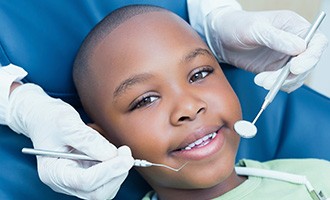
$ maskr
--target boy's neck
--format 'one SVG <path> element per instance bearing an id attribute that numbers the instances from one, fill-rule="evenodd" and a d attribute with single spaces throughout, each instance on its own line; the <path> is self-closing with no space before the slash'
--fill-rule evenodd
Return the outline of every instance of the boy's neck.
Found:
<path id="1" fill-rule="evenodd" d="M 155 189 L 157 193 L 158 197 L 159 200 L 172 200 L 193 199 L 212 199 L 218 197 L 235 188 L 245 181 L 248 178 L 244 176 L 238 176 L 235 171 L 233 169 L 233 173 L 224 181 L 210 188 L 200 189 L 185 189 L 165 188 L 161 188 Z"/>

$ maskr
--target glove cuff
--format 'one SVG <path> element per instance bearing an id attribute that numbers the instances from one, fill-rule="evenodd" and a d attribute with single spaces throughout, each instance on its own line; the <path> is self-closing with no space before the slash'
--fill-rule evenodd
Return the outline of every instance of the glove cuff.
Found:
<path id="1" fill-rule="evenodd" d="M 242 10 L 242 8 L 240 4 L 235 0 L 201 0 L 200 3 L 200 11 L 204 18 L 211 13 L 215 11 L 223 13 L 224 12 L 226 12 L 230 10 Z"/>
<path id="2" fill-rule="evenodd" d="M 235 0 L 187 0 L 189 18 L 191 26 L 202 36 L 204 36 L 205 35 L 204 30 L 204 21 L 208 14 L 215 10 L 219 8 L 224 8 L 231 7 L 234 9 L 241 9 L 241 7 L 239 3 Z"/>
<path id="3" fill-rule="evenodd" d="M 231 10 L 242 10 L 242 6 L 235 0 L 221 0 L 221 3 L 216 7 L 212 7 L 214 8 L 207 13 L 208 14 L 214 11 L 221 12 L 223 13 Z"/>
<path id="4" fill-rule="evenodd" d="M 223 16 L 229 13 L 231 13 L 237 11 L 241 11 L 242 9 L 241 5 L 236 1 L 226 0 L 224 0 L 222 4 L 215 8 L 210 12 L 207 15 L 204 19 L 203 23 L 205 39 L 209 47 L 217 59 L 219 63 L 225 63 L 227 62 L 223 55 L 224 55 L 223 48 L 221 42 L 220 35 L 216 27 L 219 22 L 217 21 L 219 20 L 223 20 Z"/>
<path id="5" fill-rule="evenodd" d="M 23 69 L 19 67 L 12 64 L 9 65 L 4 67 L 0 67 L 0 124 L 2 124 L 6 125 L 6 120 L 8 113 L 9 101 L 10 93 L 10 89 L 13 82 L 20 82 L 27 74 L 27 72 Z"/>
<path id="6" fill-rule="evenodd" d="M 37 85 L 31 83 L 27 83 L 22 85 L 18 87 L 12 92 L 10 96 L 7 110 L 7 114 L 5 120 L 7 125 L 13 130 L 18 133 L 21 133 L 32 139 L 32 131 L 36 124 L 42 123 L 37 119 L 47 115 L 40 112 L 44 103 L 55 102 L 56 100 L 50 97 L 46 94 L 42 88 Z"/>

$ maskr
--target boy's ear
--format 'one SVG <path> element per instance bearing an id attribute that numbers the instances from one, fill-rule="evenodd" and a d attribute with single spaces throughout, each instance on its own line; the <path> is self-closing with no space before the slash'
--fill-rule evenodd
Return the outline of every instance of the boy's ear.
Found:
<path id="1" fill-rule="evenodd" d="M 97 131 L 101 134 L 104 135 L 105 131 L 98 125 L 94 123 L 88 123 L 87 125 Z"/>

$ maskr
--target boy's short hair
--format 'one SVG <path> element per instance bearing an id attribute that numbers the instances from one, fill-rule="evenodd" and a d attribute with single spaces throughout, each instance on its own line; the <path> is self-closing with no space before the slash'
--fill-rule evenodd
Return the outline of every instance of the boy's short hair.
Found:
<path id="1" fill-rule="evenodd" d="M 90 60 L 93 54 L 95 47 L 102 42 L 107 35 L 108 35 L 120 25 L 131 18 L 138 15 L 150 12 L 170 12 L 165 9 L 157 6 L 145 5 L 127 5 L 129 6 L 122 7 L 112 12 L 104 18 L 92 29 L 84 40 L 76 56 L 73 66 L 73 79 L 80 98 L 84 103 L 84 107 L 87 112 L 93 108 L 89 107 L 93 105 L 93 94 L 91 94 L 93 87 L 97 81 L 93 77 L 90 64 Z"/>

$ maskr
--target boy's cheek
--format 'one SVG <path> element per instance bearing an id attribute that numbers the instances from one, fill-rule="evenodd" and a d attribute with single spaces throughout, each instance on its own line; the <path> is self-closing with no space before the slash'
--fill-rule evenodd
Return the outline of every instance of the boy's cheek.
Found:
<path id="1" fill-rule="evenodd" d="M 165 148 L 164 145 L 165 138 L 161 138 L 155 133 L 151 134 L 151 129 L 144 129 L 141 127 L 148 127 L 145 125 L 136 125 L 132 127 L 129 123 L 119 126 L 125 128 L 118 128 L 112 129 L 107 131 L 106 136 L 107 139 L 118 147 L 124 145 L 130 146 L 133 156 L 138 159 L 152 159 L 152 155 L 158 155 L 155 159 L 159 158 L 161 150 Z"/>
<path id="2" fill-rule="evenodd" d="M 161 160 L 165 158 L 167 146 L 166 143 L 167 139 L 165 138 L 161 138 L 161 136 L 157 137 L 156 135 L 151 135 L 145 134 L 147 135 L 142 135 L 139 137 L 134 137 L 134 139 L 130 139 L 127 143 L 130 147 L 134 156 L 137 158 L 142 159 L 146 159 L 155 162 L 162 162 Z"/>

